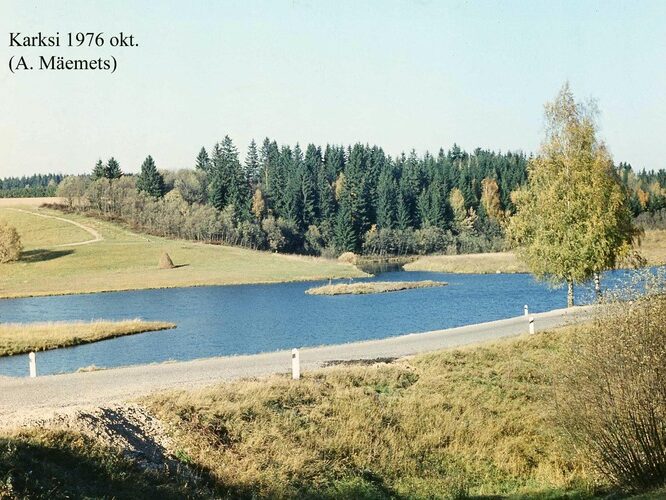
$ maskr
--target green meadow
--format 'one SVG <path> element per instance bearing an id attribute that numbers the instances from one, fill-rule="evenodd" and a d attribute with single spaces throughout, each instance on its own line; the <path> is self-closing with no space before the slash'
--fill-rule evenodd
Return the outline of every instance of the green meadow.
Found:
<path id="1" fill-rule="evenodd" d="M 76 215 L 64 215 L 59 212 L 22 207 L 34 213 L 18 211 L 5 206 L 0 208 L 0 218 L 18 229 L 24 248 L 21 261 L 0 265 L 0 298 L 82 293 L 122 290 L 192 286 L 282 282 L 364 276 L 354 266 L 327 259 L 302 256 L 282 255 L 233 247 L 196 243 L 137 234 L 116 224 Z M 60 220 L 36 216 L 35 213 L 65 218 L 84 225 L 98 232 L 103 237 L 102 241 L 81 245 L 63 246 L 95 239 L 90 233 L 76 226 Z M 167 252 L 176 265 L 176 269 L 158 269 L 158 262 L 162 252 Z"/>

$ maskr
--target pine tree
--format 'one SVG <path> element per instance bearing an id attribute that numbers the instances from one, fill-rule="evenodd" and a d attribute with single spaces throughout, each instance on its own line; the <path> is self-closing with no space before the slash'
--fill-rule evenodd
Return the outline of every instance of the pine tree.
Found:
<path id="1" fill-rule="evenodd" d="M 158 172 L 152 156 L 149 155 L 142 164 L 141 168 L 141 172 L 137 178 L 136 185 L 138 192 L 144 192 L 155 199 L 163 196 L 165 191 L 164 180 L 162 174 Z"/>
<path id="2" fill-rule="evenodd" d="M 104 176 L 108 179 L 115 179 L 119 178 L 123 175 L 118 163 L 112 156 L 108 161 L 104 171 Z"/>

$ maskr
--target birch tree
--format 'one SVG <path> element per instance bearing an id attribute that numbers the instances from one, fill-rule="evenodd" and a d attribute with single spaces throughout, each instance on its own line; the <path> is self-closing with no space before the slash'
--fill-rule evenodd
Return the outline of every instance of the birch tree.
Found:
<path id="1" fill-rule="evenodd" d="M 569 307 L 574 306 L 574 284 L 584 282 L 615 266 L 617 262 L 630 248 L 638 233 L 632 226 L 627 196 L 619 181 L 606 146 L 596 138 L 595 106 L 576 102 L 569 85 L 565 84 L 554 101 L 545 105 L 546 133 L 538 155 L 528 164 L 528 183 L 512 194 L 517 211 L 509 222 L 508 234 L 518 253 L 536 277 L 556 283 L 566 282 L 568 288 L 567 303 Z"/>

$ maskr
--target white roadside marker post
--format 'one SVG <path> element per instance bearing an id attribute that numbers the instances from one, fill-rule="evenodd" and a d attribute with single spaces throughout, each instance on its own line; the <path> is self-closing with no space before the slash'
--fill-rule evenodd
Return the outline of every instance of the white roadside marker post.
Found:
<path id="1" fill-rule="evenodd" d="M 36 363 L 36 356 L 34 352 L 30 352 L 28 356 L 29 356 L 29 367 L 30 377 L 33 378 L 37 376 Z"/>
<path id="2" fill-rule="evenodd" d="M 528 304 L 524 305 L 524 315 L 527 316 L 529 315 L 528 309 L 528 305 L 526 305 Z"/>
<path id="3" fill-rule="evenodd" d="M 534 318 L 533 316 L 529 318 L 529 332 L 530 334 L 534 334 L 535 332 L 534 322 Z"/>
<path id="4" fill-rule="evenodd" d="M 300 362 L 299 353 L 298 349 L 293 349 L 292 352 L 292 379 L 295 380 L 299 380 L 300 378 Z"/>

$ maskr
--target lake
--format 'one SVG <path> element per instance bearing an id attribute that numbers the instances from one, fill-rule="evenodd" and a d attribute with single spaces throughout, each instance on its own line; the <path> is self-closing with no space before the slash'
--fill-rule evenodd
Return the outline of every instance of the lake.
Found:
<path id="1" fill-rule="evenodd" d="M 527 274 L 466 275 L 423 272 L 384 272 L 368 280 L 432 280 L 448 282 L 450 286 L 372 295 L 322 296 L 305 295 L 305 289 L 327 282 L 307 282 L 261 285 L 220 286 L 117 292 L 95 294 L 0 300 L 0 322 L 70 321 L 102 319 L 113 320 L 137 318 L 177 323 L 177 329 L 128 336 L 80 346 L 37 353 L 38 370 L 41 375 L 75 371 L 86 366 L 108 367 L 261 352 L 390 337 L 402 334 L 448 328 L 522 315 L 524 304 L 528 304 L 531 312 L 541 312 L 566 306 L 566 290 L 552 289 Z M 28 355 L 0 358 L 0 376 L 26 376 L 28 371 Z M 593 296 L 590 287 L 577 287 L 577 303 L 589 303 Z M 627 275 L 623 270 L 605 274 L 604 285 L 611 286 Z"/>

